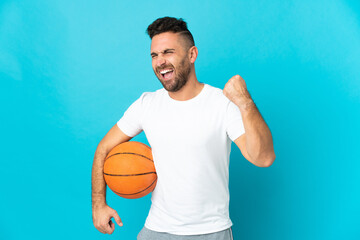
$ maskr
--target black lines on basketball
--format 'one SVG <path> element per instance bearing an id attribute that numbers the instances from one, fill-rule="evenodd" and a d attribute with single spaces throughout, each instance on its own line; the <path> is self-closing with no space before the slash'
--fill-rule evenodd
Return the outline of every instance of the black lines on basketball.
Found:
<path id="1" fill-rule="evenodd" d="M 123 152 L 119 153 L 116 153 L 111 155 L 104 160 L 106 160 L 116 155 L 125 154 L 130 154 L 142 157 L 153 162 L 153 160 L 143 155 L 137 153 L 127 152 Z"/>
<path id="2" fill-rule="evenodd" d="M 106 173 L 104 172 L 105 175 L 112 176 L 136 176 L 143 175 L 152 174 L 156 174 L 156 172 L 148 172 L 144 173 L 132 174 L 112 174 Z"/>
<path id="3" fill-rule="evenodd" d="M 155 188 L 157 180 L 157 175 L 151 150 L 148 146 L 139 142 L 132 141 L 121 143 L 113 148 L 107 155 L 104 162 L 103 175 L 107 185 L 113 192 L 122 197 L 131 199 L 143 197 L 151 192 Z"/>
<path id="4" fill-rule="evenodd" d="M 145 191 L 149 188 L 157 181 L 157 176 L 156 179 L 146 188 L 138 192 L 129 194 L 125 193 L 121 193 L 113 190 L 115 193 L 123 195 L 135 195 L 141 193 Z"/>

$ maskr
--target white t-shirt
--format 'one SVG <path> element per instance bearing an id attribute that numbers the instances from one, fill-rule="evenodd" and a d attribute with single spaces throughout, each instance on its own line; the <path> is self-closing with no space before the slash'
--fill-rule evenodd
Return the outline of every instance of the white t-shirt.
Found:
<path id="1" fill-rule="evenodd" d="M 134 137 L 143 130 L 151 147 L 158 180 L 151 197 L 152 204 L 144 226 L 155 231 L 181 235 L 205 234 L 220 231 L 233 226 L 229 216 L 229 159 L 231 147 L 231 143 L 245 132 L 240 112 L 237 106 L 228 99 L 219 88 L 204 84 L 202 91 L 192 99 L 185 101 L 179 101 L 172 99 L 164 88 L 158 90 L 154 92 L 145 92 L 128 108 L 122 117 L 116 124 L 127 136 Z"/>

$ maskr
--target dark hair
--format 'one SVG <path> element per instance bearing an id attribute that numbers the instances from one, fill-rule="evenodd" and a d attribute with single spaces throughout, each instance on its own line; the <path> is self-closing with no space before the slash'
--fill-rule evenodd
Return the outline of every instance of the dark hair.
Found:
<path id="1" fill-rule="evenodd" d="M 164 18 L 159 18 L 149 25 L 146 31 L 148 35 L 149 35 L 151 39 L 156 35 L 161 33 L 168 32 L 179 33 L 185 38 L 189 45 L 189 47 L 195 46 L 195 43 L 193 37 L 191 33 L 188 29 L 187 27 L 187 23 L 181 18 L 177 19 L 172 17 L 162 17 Z"/>

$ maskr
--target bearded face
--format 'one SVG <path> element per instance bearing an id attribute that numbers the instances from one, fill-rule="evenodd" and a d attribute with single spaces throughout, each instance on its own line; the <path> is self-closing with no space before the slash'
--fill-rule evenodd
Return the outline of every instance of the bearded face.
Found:
<path id="1" fill-rule="evenodd" d="M 187 83 L 189 75 L 191 70 L 190 65 L 190 64 L 185 56 L 181 61 L 180 63 L 175 66 L 171 64 L 165 65 L 167 66 L 162 66 L 158 67 L 155 73 L 157 72 L 157 76 L 163 86 L 167 91 L 171 92 L 175 92 L 179 90 Z"/>
<path id="2" fill-rule="evenodd" d="M 152 40 L 151 48 L 152 64 L 154 72 L 157 77 L 165 89 L 170 92 L 175 92 L 180 90 L 187 82 L 190 74 L 191 68 L 191 64 L 188 58 L 186 47 L 184 47 L 184 42 L 178 39 L 180 38 L 177 34 L 169 32 L 165 32 L 154 36 Z"/>

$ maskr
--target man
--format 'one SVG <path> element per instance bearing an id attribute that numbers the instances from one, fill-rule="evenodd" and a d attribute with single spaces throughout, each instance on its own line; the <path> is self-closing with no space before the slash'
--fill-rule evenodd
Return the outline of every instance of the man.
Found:
<path id="1" fill-rule="evenodd" d="M 219 240 L 232 239 L 231 222 L 229 215 L 229 191 L 228 187 L 229 171 L 229 160 L 231 141 L 234 141 L 245 158 L 256 166 L 267 167 L 271 165 L 275 158 L 271 133 L 247 90 L 245 82 L 239 75 L 232 77 L 225 85 L 223 90 L 199 82 L 196 77 L 194 64 L 198 54 L 192 35 L 182 19 L 164 17 L 156 20 L 148 27 L 147 32 L 152 40 L 151 45 L 152 66 L 155 74 L 164 87 L 154 92 L 145 92 L 130 106 L 119 121 L 110 130 L 100 142 L 95 153 L 92 172 L 92 204 L 94 225 L 100 232 L 111 234 L 114 230 L 115 225 L 111 220 L 112 216 L 120 227 L 122 222 L 117 212 L 106 204 L 105 197 L 106 186 L 103 177 L 103 168 L 105 156 L 117 144 L 128 141 L 143 130 L 151 146 L 158 179 L 157 184 L 152 194 L 152 205 L 144 227 L 138 235 L 139 240 L 154 239 L 158 240 L 185 239 L 215 239 Z"/>

